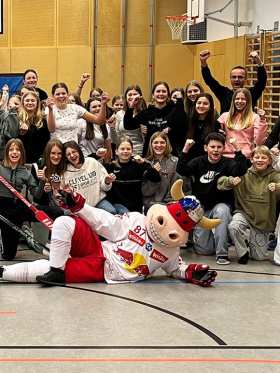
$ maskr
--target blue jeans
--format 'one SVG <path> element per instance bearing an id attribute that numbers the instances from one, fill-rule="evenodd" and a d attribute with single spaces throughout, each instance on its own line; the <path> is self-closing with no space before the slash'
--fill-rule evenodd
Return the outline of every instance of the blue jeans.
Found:
<path id="1" fill-rule="evenodd" d="M 121 215 L 125 213 L 129 212 L 129 211 L 126 207 L 121 204 L 113 204 L 107 200 L 105 199 L 104 199 L 100 201 L 95 207 L 106 210 L 108 212 L 114 215 L 117 214 Z"/>
<path id="2" fill-rule="evenodd" d="M 212 230 L 206 230 L 202 228 L 197 225 L 193 231 L 194 250 L 197 254 L 204 255 L 211 255 L 216 254 L 216 257 L 223 256 L 228 256 L 228 226 L 232 218 L 231 215 L 230 208 L 227 204 L 223 203 L 219 203 L 210 210 L 205 211 L 204 216 L 211 218 L 221 218 L 221 223 L 217 227 Z"/>

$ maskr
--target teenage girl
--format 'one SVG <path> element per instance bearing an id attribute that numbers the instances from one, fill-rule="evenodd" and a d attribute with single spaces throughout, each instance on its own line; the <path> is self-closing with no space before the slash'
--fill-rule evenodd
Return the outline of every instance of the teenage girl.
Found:
<path id="1" fill-rule="evenodd" d="M 161 177 L 159 181 L 155 182 L 150 180 L 144 180 L 142 188 L 143 200 L 145 211 L 155 203 L 166 203 L 171 201 L 170 189 L 172 185 L 180 176 L 176 173 L 176 169 L 178 158 L 171 154 L 172 150 L 167 134 L 160 132 L 156 132 L 151 137 L 148 150 L 147 159 L 159 172 Z"/>
<path id="2" fill-rule="evenodd" d="M 171 91 L 170 95 L 170 99 L 175 103 L 176 103 L 178 98 L 182 100 L 184 100 L 185 96 L 185 93 L 183 88 L 175 88 Z"/>
<path id="3" fill-rule="evenodd" d="M 39 97 L 37 93 L 29 91 L 22 95 L 21 102 L 21 106 L 18 111 L 19 125 L 19 137 L 23 142 L 26 154 L 26 163 L 33 163 L 37 161 L 42 155 L 45 147 L 50 137 L 46 119 L 41 110 Z"/>
<path id="4" fill-rule="evenodd" d="M 68 95 L 69 93 L 68 88 L 65 83 L 56 83 L 52 88 L 52 98 L 48 98 L 47 103 L 47 121 L 49 130 L 52 138 L 58 138 L 63 143 L 73 140 L 78 142 L 78 126 L 77 121 L 80 117 L 88 121 L 93 122 L 97 124 L 101 124 L 105 122 L 106 108 L 106 104 L 110 98 L 104 93 L 101 98 L 101 111 L 96 115 L 89 112 L 84 108 L 78 105 L 68 103 Z"/>
<path id="5" fill-rule="evenodd" d="M 113 173 L 116 177 L 111 189 L 107 194 L 107 200 L 112 204 L 115 209 L 115 213 L 120 214 L 130 211 L 137 211 L 142 212 L 142 195 L 141 188 L 143 180 L 150 180 L 154 182 L 159 182 L 161 178 L 159 172 L 141 157 L 137 156 L 133 157 L 133 144 L 130 138 L 126 136 L 121 138 L 116 150 L 117 159 L 110 164 L 104 165 L 109 173 Z"/>
<path id="6" fill-rule="evenodd" d="M 242 153 L 248 158 L 250 157 L 255 145 L 262 145 L 265 141 L 267 134 L 267 123 L 264 114 L 265 114 L 263 110 L 259 110 L 260 116 L 252 111 L 252 103 L 251 94 L 249 90 L 245 88 L 239 88 L 233 94 L 230 111 L 222 114 L 218 120 L 221 124 L 226 136 L 226 142 L 224 154 L 225 157 L 233 158 L 235 153 L 235 148 L 233 142 L 237 144 Z"/>
<path id="7" fill-rule="evenodd" d="M 112 108 L 115 114 L 116 113 L 120 111 L 123 111 L 124 105 L 124 100 L 123 96 L 119 95 L 112 97 Z"/>
<path id="8" fill-rule="evenodd" d="M 214 132 L 218 132 L 221 128 L 220 124 L 215 118 L 215 114 L 214 103 L 213 99 L 211 95 L 207 93 L 200 93 L 197 97 L 194 103 L 194 109 L 191 115 L 189 122 L 189 126 L 187 135 L 187 139 L 184 146 L 184 153 L 188 153 L 188 159 L 190 160 L 194 158 L 205 154 L 204 147 L 204 143 L 206 138 L 209 133 Z"/>
<path id="9" fill-rule="evenodd" d="M 40 197 L 41 198 L 34 198 L 34 201 L 39 204 L 40 208 L 44 210 L 52 219 L 54 219 L 64 214 L 62 209 L 58 207 L 53 198 L 52 181 L 52 177 L 55 175 L 61 178 L 63 175 L 64 169 L 63 148 L 63 144 L 57 139 L 51 139 L 47 144 L 44 151 L 43 156 L 37 163 L 33 163 L 32 168 L 32 173 L 36 180 L 41 181 L 44 185 L 44 191 Z"/>
<path id="10" fill-rule="evenodd" d="M 91 156 L 97 159 L 101 158 L 107 161 L 111 160 L 111 149 L 110 132 L 110 128 L 105 122 L 100 125 L 87 121 L 81 125 L 79 129 L 79 144 L 85 157 Z M 87 101 L 86 107 L 89 112 L 95 115 L 99 114 L 101 107 L 101 103 L 100 99 L 96 98 L 92 98 Z"/>
<path id="11" fill-rule="evenodd" d="M 128 130 L 124 128 L 124 116 L 126 111 L 129 107 L 132 100 L 136 97 L 138 98 L 137 102 L 134 107 L 132 115 L 135 116 L 143 110 L 147 109 L 146 103 L 143 97 L 141 88 L 137 85 L 131 85 L 126 88 L 124 96 L 124 105 L 123 110 L 118 111 L 116 114 L 116 122 L 115 127 L 111 128 L 112 137 L 112 141 L 117 145 L 119 142 L 121 137 L 125 136 L 129 136 L 133 144 L 134 155 L 142 155 L 143 151 L 143 137 L 145 133 L 146 129 L 140 126 L 135 129 Z"/>
<path id="12" fill-rule="evenodd" d="M 42 192 L 44 183 L 42 182 L 37 184 L 29 169 L 24 166 L 25 162 L 25 152 L 23 144 L 20 139 L 10 139 L 6 145 L 3 163 L 0 166 L 0 175 L 4 177 L 18 192 L 22 192 L 24 185 L 30 193 L 35 197 L 40 197 Z M 13 223 L 19 226 L 21 226 L 24 221 L 35 221 L 34 213 L 10 192 L 4 185 L 0 183 L 0 214 L 7 218 Z M 1 221 L 0 220 L 0 225 L 3 247 L 2 254 L 2 258 L 6 260 L 13 260 L 16 255 L 19 237 L 18 233 Z"/>
<path id="13" fill-rule="evenodd" d="M 160 81 L 155 84 L 152 90 L 153 104 L 133 117 L 133 112 L 138 103 L 141 98 L 140 95 L 134 97 L 130 103 L 129 101 L 129 107 L 126 111 L 124 117 L 124 128 L 130 130 L 139 128 L 141 124 L 147 127 L 147 132 L 145 136 L 142 154 L 145 156 L 147 152 L 150 139 L 153 133 L 164 130 L 172 140 L 172 144 L 180 143 L 181 139 L 185 137 L 186 121 L 184 108 L 182 104 L 180 105 L 178 99 L 177 105 L 170 101 L 170 92 L 168 84 L 166 82 Z"/>
<path id="14" fill-rule="evenodd" d="M 201 93 L 204 93 L 204 90 L 202 86 L 199 82 L 195 80 L 192 80 L 188 83 L 187 84 L 185 90 L 185 108 L 186 114 L 188 118 L 190 117 L 195 106 L 194 104 L 198 95 Z"/>
<path id="15" fill-rule="evenodd" d="M 86 201 L 89 205 L 103 209 L 111 212 L 111 204 L 108 204 L 106 197 L 106 192 L 112 187 L 112 183 L 116 176 L 107 173 L 107 172 L 100 162 L 90 157 L 85 158 L 78 144 L 72 140 L 64 144 L 64 157 L 66 161 L 66 170 L 63 175 L 62 181 L 62 185 L 68 185 L 76 191 L 80 193 L 85 197 Z"/>

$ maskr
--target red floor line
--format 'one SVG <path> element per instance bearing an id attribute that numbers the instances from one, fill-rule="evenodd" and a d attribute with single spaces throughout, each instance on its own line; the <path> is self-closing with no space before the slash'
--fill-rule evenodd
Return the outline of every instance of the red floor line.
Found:
<path id="1" fill-rule="evenodd" d="M 0 316 L 12 316 L 16 315 L 16 311 L 0 311 Z"/>
<path id="2" fill-rule="evenodd" d="M 119 363 L 123 362 L 132 363 L 138 362 L 147 363 L 162 363 L 160 362 L 168 363 L 166 362 L 175 363 L 233 363 L 266 364 L 280 364 L 280 360 L 265 359 L 233 358 L 152 358 L 139 358 L 134 358 L 0 358 L 0 363 L 15 363 L 19 362 L 24 363 L 43 363 L 41 362 L 50 363 L 72 362 L 91 363 L 98 363 L 102 362 L 107 363 Z"/>

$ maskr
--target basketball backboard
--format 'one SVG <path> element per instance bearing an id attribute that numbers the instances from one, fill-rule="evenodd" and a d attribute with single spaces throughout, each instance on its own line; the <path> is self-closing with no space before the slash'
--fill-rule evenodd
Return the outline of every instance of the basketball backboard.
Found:
<path id="1" fill-rule="evenodd" d="M 187 13 L 188 17 L 192 17 L 190 18 L 196 17 L 195 24 L 196 22 L 196 24 L 204 21 L 205 7 L 205 0 L 187 0 Z"/>

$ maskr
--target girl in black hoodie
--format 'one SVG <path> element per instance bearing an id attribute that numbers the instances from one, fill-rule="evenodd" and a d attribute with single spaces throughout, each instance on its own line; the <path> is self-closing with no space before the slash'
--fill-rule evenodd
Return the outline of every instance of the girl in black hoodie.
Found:
<path id="1" fill-rule="evenodd" d="M 132 143 L 129 137 L 125 136 L 121 138 L 116 150 L 117 160 L 109 164 L 104 165 L 108 172 L 109 173 L 115 173 L 116 179 L 113 183 L 111 190 L 107 192 L 107 199 L 114 207 L 117 214 L 122 214 L 129 211 L 137 211 L 142 212 L 142 193 L 141 189 L 143 180 L 146 179 L 156 182 L 160 181 L 161 177 L 157 169 L 153 167 L 142 158 L 139 156 L 132 157 L 133 149 Z"/>
<path id="2" fill-rule="evenodd" d="M 170 90 L 168 85 L 166 82 L 160 81 L 155 84 L 152 90 L 153 104 L 133 117 L 133 110 L 140 98 L 136 96 L 129 104 L 129 107 L 126 111 L 124 117 L 124 128 L 128 130 L 132 130 L 140 127 L 141 124 L 147 127 L 147 131 L 145 136 L 142 156 L 145 156 L 147 152 L 150 139 L 153 133 L 159 131 L 163 131 L 168 134 L 171 144 L 176 149 L 176 143 L 182 141 L 186 136 L 186 125 L 187 121 L 184 109 L 183 101 L 178 99 L 176 104 L 169 100 L 170 98 Z"/>

